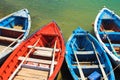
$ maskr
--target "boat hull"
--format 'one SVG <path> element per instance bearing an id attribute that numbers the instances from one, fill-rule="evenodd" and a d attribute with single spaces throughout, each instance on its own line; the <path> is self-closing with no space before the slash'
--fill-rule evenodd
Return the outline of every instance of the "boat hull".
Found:
<path id="1" fill-rule="evenodd" d="M 105 49 L 108 54 L 109 58 L 110 57 L 112 64 L 114 64 L 114 68 L 115 67 L 118 69 L 120 69 L 120 60 L 118 51 L 115 49 L 119 48 L 119 43 L 120 45 L 119 41 L 120 43 L 120 38 L 118 37 L 120 34 L 119 30 L 120 31 L 119 27 L 120 28 L 119 24 L 120 22 L 120 17 L 117 15 L 112 11 L 106 8 L 103 8 L 98 14 L 95 20 L 94 29 L 95 34 L 98 40 L 102 45 L 104 49 Z"/>
<path id="2" fill-rule="evenodd" d="M 98 59 L 96 57 L 93 46 L 93 44 L 95 48 L 97 53 L 98 53 L 100 61 L 102 66 L 104 63 L 104 67 L 103 67 L 106 74 L 109 74 L 108 77 L 107 75 L 108 80 L 115 80 L 114 73 L 112 70 L 112 66 L 108 57 L 106 53 L 102 47 L 100 45 L 96 39 L 89 33 L 80 28 L 77 28 L 77 29 L 73 31 L 73 33 L 68 40 L 66 44 L 66 54 L 65 59 L 70 72 L 74 80 L 78 80 L 83 78 L 79 76 L 83 76 L 80 74 L 83 72 L 84 77 L 90 79 L 91 79 L 90 77 L 94 78 L 95 79 L 94 75 L 95 77 L 96 75 L 98 79 L 99 78 L 101 77 L 97 75 L 101 75 L 102 76 L 101 70 L 98 68 L 94 66 L 99 66 L 100 64 L 96 63 Z M 77 64 L 77 59 L 75 57 L 75 53 L 78 59 L 78 63 L 80 64 Z M 79 71 L 83 71 L 81 72 Z M 100 56 L 101 55 L 103 56 Z M 105 61 L 102 61 L 103 60 Z M 81 69 L 80 68 L 81 66 Z M 104 68 L 105 67 L 107 68 Z M 110 71 L 110 74 L 109 73 Z"/>
<path id="3" fill-rule="evenodd" d="M 31 20 L 29 11 L 27 9 L 23 9 L 21 10 L 20 10 L 16 12 L 12 13 L 9 15 L 1 19 L 0 20 L 0 33 L 1 31 L 0 36 L 0 65 L 2 65 L 6 59 L 10 54 L 22 41 L 26 39 L 29 33 L 31 25 Z"/>
<path id="4" fill-rule="evenodd" d="M 13 77 L 15 76 L 14 74 L 17 69 L 21 63 L 22 63 L 22 66 L 20 68 L 24 68 L 32 70 L 36 70 L 40 71 L 39 76 L 39 78 L 37 74 L 34 73 L 37 73 L 38 72 L 34 72 L 33 78 L 34 77 L 36 77 L 39 79 L 41 79 L 41 75 L 45 80 L 54 80 L 62 65 L 64 59 L 65 49 L 64 40 L 61 32 L 57 24 L 54 21 L 44 26 L 33 34 L 19 45 L 11 54 L 2 66 L 1 65 L 0 74 L 1 75 L 0 79 L 11 79 L 12 75 Z M 22 80 L 23 79 L 32 78 L 31 76 L 28 77 L 27 75 L 28 73 L 22 76 Z M 25 57 L 27 57 L 24 62 L 25 62 L 25 63 L 20 62 L 23 61 Z M 52 71 L 51 76 L 49 70 L 51 71 L 52 68 L 54 70 Z M 7 71 L 9 70 L 9 73 L 5 73 L 3 72 Z M 17 74 L 20 75 L 15 77 L 16 78 L 22 75 Z M 47 74 L 43 74 L 43 72 L 46 73 L 47 71 Z M 10 66 L 9 69 L 8 69 L 7 70 L 8 66 Z M 24 76 L 26 76 L 26 78 L 23 77 Z M 27 61 L 29 62 L 26 63 L 26 61 Z M 19 58 L 20 60 L 17 59 Z M 33 73 L 29 73 L 32 74 L 33 74 Z M 54 54 L 52 54 L 53 52 Z M 54 55 L 54 57 L 52 56 Z M 19 69 L 21 70 L 23 69 Z M 51 66 L 52 64 L 52 67 Z M 34 76 L 35 75 L 37 76 Z"/>

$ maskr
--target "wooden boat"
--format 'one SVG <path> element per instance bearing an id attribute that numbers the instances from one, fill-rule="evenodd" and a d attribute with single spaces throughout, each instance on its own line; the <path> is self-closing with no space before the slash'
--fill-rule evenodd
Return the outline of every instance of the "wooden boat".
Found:
<path id="1" fill-rule="evenodd" d="M 107 8 L 103 8 L 98 14 L 95 20 L 94 28 L 94 32 L 95 32 L 97 38 L 102 45 L 104 49 L 105 49 L 109 56 L 111 61 L 112 61 L 113 65 L 115 65 L 115 68 L 120 69 L 120 36 L 119 38 L 120 34 L 120 17 Z"/>
<path id="2" fill-rule="evenodd" d="M 15 12 L 1 19 L 0 20 L 0 66 L 6 58 L 19 44 L 28 36 L 31 25 L 31 22 L 30 15 L 27 9 L 22 9 L 22 10 Z"/>
<path id="3" fill-rule="evenodd" d="M 65 59 L 70 72 L 74 80 L 115 80 L 114 74 L 112 70 L 112 66 L 108 57 L 106 53 L 103 48 L 102 48 L 98 42 L 91 34 L 86 31 L 85 31 L 79 27 L 75 30 L 74 30 L 72 34 L 66 44 L 66 52 Z"/>
<path id="4" fill-rule="evenodd" d="M 64 59 L 65 49 L 64 41 L 60 30 L 56 23 L 54 21 L 52 22 L 51 22 L 47 25 L 46 25 L 36 32 L 30 37 L 20 44 L 13 52 L 5 62 L 2 66 L 0 70 L 0 79 L 5 80 L 17 79 L 30 80 L 54 80 L 57 74 L 60 69 Z"/>

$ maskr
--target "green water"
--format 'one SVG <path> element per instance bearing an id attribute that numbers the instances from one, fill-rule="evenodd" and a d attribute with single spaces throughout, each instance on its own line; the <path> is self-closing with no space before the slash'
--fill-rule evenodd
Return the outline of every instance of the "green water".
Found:
<path id="1" fill-rule="evenodd" d="M 93 32 L 93 28 L 91 24 L 94 22 L 96 16 L 100 9 L 101 9 L 105 6 L 110 9 L 112 10 L 119 15 L 120 15 L 120 0 L 0 0 L 0 18 L 18 10 L 22 9 L 23 8 L 27 8 L 30 12 L 32 20 L 32 25 L 31 29 L 30 34 L 38 29 L 44 25 L 48 23 L 53 20 L 57 22 L 57 23 L 60 27 L 63 33 L 63 35 L 66 42 L 67 40 L 74 29 L 75 29 L 79 26 L 80 26 L 84 29 L 90 31 L 91 33 Z"/>
<path id="2" fill-rule="evenodd" d="M 100 9 L 104 7 L 105 6 L 113 10 L 119 15 L 120 15 L 120 8 L 119 6 L 120 0 L 0 0 L 0 18 L 9 14 L 10 13 L 14 12 L 23 8 L 27 8 L 30 11 L 32 20 L 32 26 L 30 34 L 41 27 L 42 26 L 48 23 L 53 20 L 55 20 L 62 30 L 65 40 L 67 40 L 73 30 L 80 26 L 84 29 L 90 31 L 94 30 L 93 29 L 91 25 L 94 21 L 96 16 Z"/>

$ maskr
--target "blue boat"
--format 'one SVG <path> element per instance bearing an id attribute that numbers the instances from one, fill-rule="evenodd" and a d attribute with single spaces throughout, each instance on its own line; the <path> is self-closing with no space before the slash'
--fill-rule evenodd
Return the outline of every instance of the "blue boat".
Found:
<path id="1" fill-rule="evenodd" d="M 113 64 L 115 68 L 116 69 L 120 69 L 120 36 L 119 38 L 120 34 L 120 17 L 114 13 L 114 12 L 107 8 L 103 8 L 98 14 L 95 20 L 94 27 L 94 31 L 98 40 L 102 45 L 104 49 L 105 49 L 109 56 L 111 61 Z"/>
<path id="2" fill-rule="evenodd" d="M 2 64 L 4 60 L 8 57 L 8 54 L 9 56 L 11 52 L 28 36 L 30 30 L 31 24 L 31 20 L 29 11 L 27 9 L 24 9 L 20 10 L 16 12 L 12 13 L 5 17 L 1 19 L 0 20 L 0 65 Z"/>
<path id="3" fill-rule="evenodd" d="M 84 30 L 79 27 L 75 30 L 74 30 L 72 34 L 66 44 L 66 54 L 65 58 L 69 71 L 71 74 L 74 80 L 102 80 L 100 79 L 109 80 L 115 80 L 115 79 L 111 63 L 106 53 L 99 43 L 98 42 L 91 34 Z"/>

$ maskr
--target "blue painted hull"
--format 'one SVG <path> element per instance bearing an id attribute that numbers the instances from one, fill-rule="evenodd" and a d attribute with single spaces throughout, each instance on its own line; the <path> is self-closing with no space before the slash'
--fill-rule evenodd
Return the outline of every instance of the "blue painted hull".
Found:
<path id="1" fill-rule="evenodd" d="M 112 71 L 112 66 L 108 57 L 106 53 L 95 38 L 90 34 L 82 29 L 78 27 L 77 29 L 73 31 L 73 33 L 70 37 L 66 44 L 66 54 L 65 59 L 70 72 L 74 80 L 78 80 L 81 79 L 78 68 L 78 65 L 76 63 L 75 54 L 76 54 L 79 61 L 79 63 L 82 69 L 83 73 L 85 76 L 85 78 L 89 78 L 89 80 L 91 76 L 94 76 L 95 78 L 96 74 L 94 75 L 92 74 L 96 72 L 102 77 L 102 73 L 99 67 L 99 64 L 95 54 L 94 47 L 93 49 L 92 43 L 93 43 L 97 52 L 101 63 L 103 67 L 105 72 L 108 76 L 107 75 L 108 80 L 115 80 L 114 73 Z M 100 80 L 99 78 L 98 80 Z"/>
<path id="2" fill-rule="evenodd" d="M 14 49 L 28 36 L 30 30 L 31 24 L 31 20 L 29 12 L 27 9 L 24 9 L 20 10 L 9 15 L 1 19 L 0 20 L 0 65 L 1 65 Z"/>
<path id="3" fill-rule="evenodd" d="M 120 36 L 119 38 L 120 34 L 120 17 L 117 15 L 112 11 L 106 8 L 103 8 L 97 16 L 95 21 L 94 30 L 95 33 L 98 40 L 102 45 L 104 49 L 105 49 L 109 56 L 112 62 L 118 70 L 119 69 L 120 69 L 120 48 L 119 50 L 120 46 Z"/>

